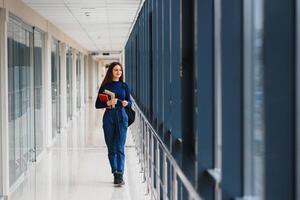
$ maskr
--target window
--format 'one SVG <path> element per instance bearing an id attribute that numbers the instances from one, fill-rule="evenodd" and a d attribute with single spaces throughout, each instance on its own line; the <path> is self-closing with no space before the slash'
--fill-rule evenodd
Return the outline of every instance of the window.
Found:
<path id="1" fill-rule="evenodd" d="M 59 42 L 56 40 L 54 38 L 51 47 L 51 71 L 52 99 L 52 137 L 54 138 L 59 130 L 60 126 L 60 75 L 59 56 Z"/>
<path id="2" fill-rule="evenodd" d="M 77 95 L 77 109 L 79 110 L 81 106 L 81 89 L 80 91 L 81 87 L 81 64 L 82 60 L 81 59 L 82 55 L 81 53 L 77 53 L 76 60 L 76 79 Z M 97 77 L 97 81 L 99 78 L 99 77 Z M 98 65 L 97 68 L 98 70 Z M 98 72 L 97 75 L 98 76 Z"/>
<path id="3" fill-rule="evenodd" d="M 67 71 L 66 76 L 67 84 L 67 111 L 68 119 L 69 121 L 72 117 L 72 49 L 70 48 L 68 48 L 66 55 L 66 65 Z"/>
<path id="4" fill-rule="evenodd" d="M 8 94 L 9 140 L 9 159 L 10 185 L 13 185 L 18 178 L 27 170 L 28 163 L 32 161 L 35 157 L 34 134 L 34 90 L 33 75 L 34 77 L 33 68 L 33 37 L 32 28 L 23 23 L 21 20 L 11 16 L 8 22 Z"/>
<path id="5" fill-rule="evenodd" d="M 36 147 L 36 151 L 39 155 L 42 151 L 44 146 L 43 139 L 43 87 L 44 89 L 43 82 L 43 58 L 44 42 L 43 44 L 44 38 L 44 34 L 40 31 L 36 29 L 34 32 L 34 91 L 35 97 L 34 106 L 35 112 L 35 127 Z"/>

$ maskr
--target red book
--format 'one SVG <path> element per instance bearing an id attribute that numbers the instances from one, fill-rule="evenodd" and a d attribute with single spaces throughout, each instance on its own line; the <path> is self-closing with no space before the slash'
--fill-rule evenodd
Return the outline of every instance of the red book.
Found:
<path id="1" fill-rule="evenodd" d="M 108 95 L 104 94 L 99 94 L 99 97 L 100 101 L 106 103 L 108 100 L 109 102 L 109 98 Z"/>

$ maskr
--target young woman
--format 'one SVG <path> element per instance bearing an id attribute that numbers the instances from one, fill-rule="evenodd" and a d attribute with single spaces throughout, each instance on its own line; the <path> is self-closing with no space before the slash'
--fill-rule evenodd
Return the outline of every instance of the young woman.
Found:
<path id="1" fill-rule="evenodd" d="M 108 156 L 111 167 L 111 170 L 114 175 L 114 184 L 124 185 L 123 175 L 124 171 L 125 155 L 124 149 L 126 138 L 126 134 L 128 126 L 128 117 L 124 107 L 131 107 L 130 92 L 127 84 L 123 80 L 123 69 L 121 64 L 117 62 L 112 62 L 109 66 L 105 77 L 103 81 L 99 90 L 97 99 L 95 105 L 96 109 L 102 108 L 106 108 L 103 118 L 103 127 L 105 139 L 106 144 L 108 148 Z M 115 99 L 107 100 L 99 98 L 99 94 L 104 94 L 104 90 L 108 90 L 115 93 Z"/>

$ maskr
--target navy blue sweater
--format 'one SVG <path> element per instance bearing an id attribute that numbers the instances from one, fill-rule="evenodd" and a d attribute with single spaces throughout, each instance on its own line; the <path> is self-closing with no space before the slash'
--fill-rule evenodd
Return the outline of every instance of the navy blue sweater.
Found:
<path id="1" fill-rule="evenodd" d="M 104 94 L 104 91 L 105 89 L 115 93 L 115 98 L 119 99 L 116 105 L 118 107 L 122 107 L 122 101 L 124 100 L 128 101 L 128 105 L 125 107 L 131 107 L 132 103 L 130 97 L 130 92 L 129 88 L 127 84 L 122 82 L 123 81 L 113 81 L 101 87 L 100 87 L 95 105 L 95 106 L 97 109 L 102 108 L 106 108 L 108 107 L 106 103 L 107 102 L 101 102 L 99 99 L 99 94 Z"/>

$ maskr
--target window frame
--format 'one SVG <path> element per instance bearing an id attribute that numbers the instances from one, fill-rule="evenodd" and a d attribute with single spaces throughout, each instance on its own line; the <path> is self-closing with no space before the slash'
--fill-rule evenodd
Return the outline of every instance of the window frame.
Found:
<path id="1" fill-rule="evenodd" d="M 244 152 L 243 156 L 244 166 L 244 196 L 248 197 L 257 198 L 264 198 L 264 180 L 263 178 L 261 184 L 263 188 L 263 192 L 258 196 L 255 186 L 257 183 L 255 179 L 255 176 L 257 172 L 255 166 L 255 160 L 253 152 L 255 148 L 254 146 L 255 128 L 255 112 L 256 96 L 255 92 L 257 88 L 254 84 L 256 83 L 255 76 L 255 70 L 261 70 L 261 75 L 263 70 L 263 61 L 255 60 L 261 58 L 262 58 L 263 40 L 263 34 L 259 39 L 256 35 L 260 29 L 256 26 L 262 26 L 260 31 L 264 31 L 263 30 L 263 24 L 264 0 L 259 0 L 262 2 L 254 1 L 250 1 L 244 0 L 244 26 L 243 24 L 244 35 L 244 98 L 244 149 L 243 147 Z M 261 155 L 262 167 L 260 177 L 264 178 L 264 155 Z M 263 102 L 260 108 L 259 108 L 262 112 L 260 117 L 263 121 L 263 114 L 264 105 Z M 260 130 L 263 131 L 261 137 L 262 137 L 263 149 L 265 148 L 264 137 L 264 130 Z M 257 41 L 260 41 L 261 49 L 258 49 L 257 45 Z M 261 16 L 259 23 L 256 18 L 257 16 Z M 258 3 L 260 3 L 260 10 L 257 9 Z M 257 13 L 261 12 L 260 15 Z M 263 93 L 262 96 L 263 99 Z"/>
<path id="2" fill-rule="evenodd" d="M 297 0 L 296 3 L 296 52 L 296 79 L 296 101 L 297 103 L 296 107 L 297 111 L 296 116 L 296 139 L 297 137 L 296 144 L 296 170 L 297 168 L 296 177 L 296 187 L 297 189 L 296 194 L 297 198 L 295 199 L 300 199 L 300 164 L 300 121 L 299 123 L 300 115 L 300 24 L 299 26 L 300 18 L 300 0 Z"/>

